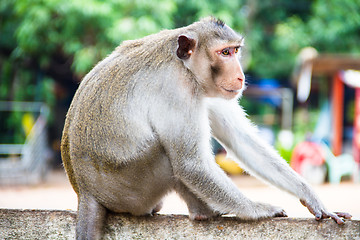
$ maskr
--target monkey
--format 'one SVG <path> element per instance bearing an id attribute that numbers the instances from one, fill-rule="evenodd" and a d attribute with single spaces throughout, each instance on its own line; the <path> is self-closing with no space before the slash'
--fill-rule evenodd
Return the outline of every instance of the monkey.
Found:
<path id="1" fill-rule="evenodd" d="M 106 212 L 127 213 L 137 216 L 154 214 L 160 210 L 163 197 L 171 191 L 176 191 L 186 203 L 192 220 L 205 220 L 226 214 L 233 214 L 244 220 L 256 220 L 274 217 L 287 217 L 286 212 L 282 208 L 250 200 L 241 192 L 214 160 L 210 142 L 211 135 L 218 140 L 235 159 L 251 173 L 299 198 L 301 202 L 318 220 L 331 217 L 339 224 L 352 217 L 347 213 L 332 213 L 327 210 L 311 188 L 279 155 L 271 146 L 264 142 L 258 134 L 256 128 L 238 103 L 245 88 L 245 76 L 240 63 L 241 51 L 244 45 L 244 37 L 236 32 L 222 21 L 212 17 L 207 17 L 185 27 L 160 32 L 140 39 L 125 41 L 108 56 L 97 64 L 82 80 L 76 92 L 67 114 L 61 142 L 61 152 L 64 166 L 71 184 L 78 197 L 78 215 L 76 229 L 76 239 L 99 239 L 102 235 Z"/>

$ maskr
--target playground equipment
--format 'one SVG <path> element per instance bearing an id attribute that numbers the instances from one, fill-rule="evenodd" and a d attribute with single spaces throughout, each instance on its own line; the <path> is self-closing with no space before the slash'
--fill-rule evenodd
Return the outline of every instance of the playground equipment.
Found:
<path id="1" fill-rule="evenodd" d="M 339 177 L 334 177 L 333 181 L 331 179 L 331 169 L 350 169 L 352 162 L 349 157 L 340 157 L 344 150 L 344 123 L 345 101 L 345 85 L 355 89 L 355 106 L 353 136 L 346 143 L 352 142 L 352 149 L 353 153 L 351 157 L 356 163 L 353 169 L 355 172 L 354 180 L 359 181 L 360 179 L 355 175 L 359 175 L 360 163 L 360 57 L 355 55 L 333 54 L 320 54 L 314 49 L 309 47 L 302 50 L 299 55 L 298 62 L 293 74 L 293 79 L 297 84 L 297 98 L 299 102 L 306 102 L 309 96 L 312 86 L 312 77 L 321 77 L 327 81 L 327 85 L 331 86 L 328 92 L 330 97 L 329 102 L 329 109 L 324 120 L 319 121 L 321 126 L 319 130 L 326 129 L 327 134 L 324 134 L 324 131 L 314 132 L 315 137 L 321 137 L 314 140 L 328 140 L 332 151 L 328 147 L 323 151 L 327 152 L 327 163 L 329 170 L 329 178 L 330 182 L 337 182 Z M 331 120 L 331 122 L 327 122 L 325 119 Z"/>
<path id="2" fill-rule="evenodd" d="M 0 184 L 34 184 L 40 182 L 46 175 L 49 168 L 48 161 L 52 155 L 47 144 L 47 135 L 46 126 L 47 122 L 48 108 L 45 104 L 36 102 L 0 102 L 0 111 L 6 111 L 11 112 L 16 111 L 37 113 L 38 116 L 35 122 L 31 127 L 24 143 L 22 144 L 0 144 Z"/>
<path id="3" fill-rule="evenodd" d="M 357 167 L 355 162 L 353 156 L 349 154 L 342 154 L 338 156 L 335 156 L 330 149 L 325 143 L 321 143 L 321 148 L 322 148 L 325 160 L 328 167 L 328 174 L 329 182 L 335 184 L 341 183 L 340 182 L 342 177 L 345 176 L 352 176 L 356 178 L 357 171 Z"/>
<path id="4" fill-rule="evenodd" d="M 354 181 L 357 181 L 357 166 L 352 155 L 346 153 L 335 156 L 326 143 L 322 142 L 319 143 L 315 142 L 300 142 L 295 148 L 291 160 L 291 167 L 297 172 L 310 182 L 314 184 L 321 184 L 325 182 L 326 174 L 328 175 L 328 179 L 330 183 L 334 184 L 338 184 L 343 176 L 349 176 L 353 177 Z"/>

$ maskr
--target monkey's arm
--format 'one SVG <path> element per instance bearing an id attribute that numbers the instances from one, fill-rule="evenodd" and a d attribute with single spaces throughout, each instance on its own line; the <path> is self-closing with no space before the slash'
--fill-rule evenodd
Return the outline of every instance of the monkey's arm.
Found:
<path id="1" fill-rule="evenodd" d="M 211 152 L 211 148 L 209 138 L 210 129 L 209 128 L 207 114 L 199 114 L 203 117 L 198 117 L 199 112 L 205 112 L 206 109 L 196 108 L 200 111 L 191 111 L 195 114 L 180 113 L 182 112 L 172 113 L 177 108 L 172 108 L 167 115 L 166 121 L 157 120 L 156 122 L 161 124 L 154 126 L 166 153 L 171 163 L 174 179 L 182 184 L 193 194 L 208 206 L 215 212 L 222 213 L 232 213 L 243 219 L 255 219 L 279 216 L 286 216 L 285 212 L 280 208 L 265 204 L 254 202 L 244 196 L 235 185 L 217 165 Z M 186 202 L 189 208 L 197 203 L 189 201 Z M 200 217 L 204 212 L 196 212 Z M 199 122 L 199 118 L 205 121 Z"/>
<path id="2" fill-rule="evenodd" d="M 227 151 L 240 161 L 248 171 L 255 175 L 280 188 L 298 197 L 303 205 L 307 207 L 311 213 L 318 219 L 332 217 L 339 225 L 344 221 L 339 217 L 351 218 L 351 215 L 342 213 L 335 214 L 327 211 L 310 186 L 294 171 L 290 167 L 278 154 L 277 152 L 258 135 L 257 130 L 246 117 L 246 115 L 238 105 L 236 101 L 228 101 L 220 99 L 208 99 L 209 117 L 213 135 L 226 147 Z"/>

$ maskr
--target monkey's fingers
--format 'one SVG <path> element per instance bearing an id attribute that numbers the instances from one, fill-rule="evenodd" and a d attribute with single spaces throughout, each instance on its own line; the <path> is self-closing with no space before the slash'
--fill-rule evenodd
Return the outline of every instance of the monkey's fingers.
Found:
<path id="1" fill-rule="evenodd" d="M 304 200 L 300 200 L 301 204 L 308 208 L 309 211 L 314 215 L 316 220 L 318 221 L 322 219 L 330 218 L 330 217 L 335 220 L 338 224 L 340 224 L 345 223 L 335 214 L 328 213 L 325 211 L 317 211 L 310 205 Z"/>
<path id="2" fill-rule="evenodd" d="M 337 224 L 341 224 L 340 225 L 345 223 L 345 221 L 341 218 L 347 219 L 351 219 L 352 216 L 348 213 L 338 212 L 332 213 L 328 213 L 324 212 L 322 216 L 323 219 L 328 218 L 332 218 Z"/>
<path id="3" fill-rule="evenodd" d="M 336 223 L 340 225 L 345 223 L 344 220 L 341 219 L 338 215 L 334 214 L 325 214 L 325 216 L 328 216 L 333 219 Z"/>
<path id="4" fill-rule="evenodd" d="M 344 212 L 333 212 L 339 217 L 341 217 L 345 219 L 351 219 L 352 217 L 352 215 L 348 213 Z"/>

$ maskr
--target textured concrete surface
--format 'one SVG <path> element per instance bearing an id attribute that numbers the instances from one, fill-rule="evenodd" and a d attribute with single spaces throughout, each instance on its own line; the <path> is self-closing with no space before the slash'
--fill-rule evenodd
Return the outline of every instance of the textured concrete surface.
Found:
<path id="1" fill-rule="evenodd" d="M 145 217 L 135 217 L 128 215 L 109 214 L 106 222 L 104 239 L 360 239 L 360 220 L 347 220 L 344 225 L 339 226 L 332 220 L 315 221 L 314 219 L 288 218 L 279 218 L 259 221 L 257 222 L 246 222 L 230 217 L 221 217 L 210 221 L 198 222 L 190 221 L 187 216 L 181 215 L 160 215 Z M 76 215 L 73 211 L 24 210 L 0 209 L 0 239 L 74 239 Z"/>
<path id="2" fill-rule="evenodd" d="M 0 208 L 15 209 L 40 209 L 47 210 L 51 209 L 62 210 L 77 210 L 77 195 L 73 190 L 63 170 L 58 170 L 51 173 L 48 177 L 46 181 L 41 184 L 33 186 L 0 186 Z M 301 204 L 297 198 L 277 188 L 267 185 L 253 177 L 244 175 L 238 176 L 231 176 L 231 178 L 243 194 L 254 201 L 268 203 L 272 205 L 281 207 L 285 210 L 289 217 L 304 218 L 313 218 L 313 215 Z M 360 220 L 360 183 L 354 183 L 350 181 L 344 181 L 340 184 L 325 184 L 312 186 L 315 191 L 326 207 L 330 211 L 349 212 L 355 220 Z M 164 198 L 164 205 L 159 214 L 188 214 L 188 210 L 186 204 L 176 193 L 172 192 Z"/>

